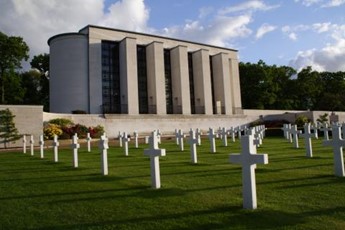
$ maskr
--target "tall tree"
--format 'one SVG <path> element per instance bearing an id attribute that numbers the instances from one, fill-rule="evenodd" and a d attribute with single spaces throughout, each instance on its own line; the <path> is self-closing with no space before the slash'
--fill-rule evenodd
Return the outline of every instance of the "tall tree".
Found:
<path id="1" fill-rule="evenodd" d="M 19 139 L 20 139 L 21 136 L 20 136 L 13 120 L 14 116 L 15 117 L 8 108 L 4 110 L 0 110 L 0 138 L 2 139 L 1 142 L 4 143 L 4 147 L 7 148 L 7 143 L 15 141 Z"/>
<path id="2" fill-rule="evenodd" d="M 29 48 L 21 37 L 8 36 L 0 31 L 0 88 L 1 92 L 0 103 L 5 104 L 6 102 L 5 97 L 5 93 L 4 78 L 5 74 L 18 68 L 21 68 L 21 61 L 29 59 Z"/>
<path id="3" fill-rule="evenodd" d="M 39 104 L 42 104 L 44 107 L 44 111 L 49 111 L 49 54 L 44 53 L 37 56 L 34 56 L 31 62 L 30 63 L 32 68 L 38 70 L 40 74 L 39 81 L 39 86 L 37 89 L 40 100 Z"/>

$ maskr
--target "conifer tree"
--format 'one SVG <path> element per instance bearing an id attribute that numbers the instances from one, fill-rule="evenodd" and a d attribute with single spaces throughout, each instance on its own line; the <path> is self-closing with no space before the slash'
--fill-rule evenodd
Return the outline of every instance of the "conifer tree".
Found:
<path id="1" fill-rule="evenodd" d="M 13 120 L 14 116 L 15 117 L 8 108 L 4 110 L 0 110 L 0 143 L 4 143 L 4 148 L 7 148 L 7 143 L 16 141 L 16 140 L 20 139 L 21 136 L 20 136 Z"/>

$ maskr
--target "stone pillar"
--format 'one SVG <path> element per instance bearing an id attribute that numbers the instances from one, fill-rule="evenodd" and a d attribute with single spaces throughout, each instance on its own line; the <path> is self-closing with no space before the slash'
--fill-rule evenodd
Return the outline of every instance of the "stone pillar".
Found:
<path id="1" fill-rule="evenodd" d="M 147 84 L 149 111 L 150 114 L 167 114 L 166 107 L 165 77 L 164 68 L 164 56 L 163 43 L 159 42 L 153 42 L 146 47 L 147 72 Z"/>
<path id="2" fill-rule="evenodd" d="M 213 66 L 212 67 L 213 74 L 214 90 L 215 102 L 220 101 L 221 103 L 222 110 L 222 114 L 231 115 L 233 114 L 232 107 L 232 96 L 230 91 L 231 87 L 230 78 L 229 59 L 228 54 L 224 53 L 220 53 L 213 56 L 212 59 Z"/>
<path id="3" fill-rule="evenodd" d="M 229 59 L 230 71 L 230 81 L 231 87 L 230 85 L 232 102 L 233 113 L 236 114 L 243 114 L 242 106 L 241 101 L 241 91 L 240 87 L 239 70 L 239 64 L 237 59 Z"/>
<path id="4" fill-rule="evenodd" d="M 211 77 L 210 73 L 210 69 L 209 54 L 208 50 L 202 49 L 201 50 L 194 52 L 192 57 L 193 59 L 193 63 L 194 85 L 195 100 L 196 110 L 196 114 L 204 114 L 211 115 L 213 114 L 212 103 Z"/>
<path id="5" fill-rule="evenodd" d="M 136 39 L 134 38 L 126 37 L 121 41 L 120 46 L 120 67 L 121 103 L 121 113 L 135 115 L 139 114 L 138 88 L 137 62 L 137 56 Z"/>
<path id="6" fill-rule="evenodd" d="M 188 61 L 187 46 L 177 46 L 171 50 L 171 71 L 172 77 L 173 111 L 174 114 L 180 114 L 189 115 L 191 114 L 190 95 L 189 80 Z"/>

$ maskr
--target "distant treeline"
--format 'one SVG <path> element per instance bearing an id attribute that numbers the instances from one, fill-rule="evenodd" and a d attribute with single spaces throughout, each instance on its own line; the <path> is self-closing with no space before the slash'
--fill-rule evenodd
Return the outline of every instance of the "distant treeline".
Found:
<path id="1" fill-rule="evenodd" d="M 345 72 L 319 72 L 315 71 L 310 67 L 306 67 L 297 73 L 293 68 L 286 66 L 266 65 L 261 59 L 257 64 L 249 63 L 239 63 L 240 75 L 240 79 L 242 102 L 242 107 L 246 109 L 268 109 L 291 110 L 318 110 L 341 111 L 345 111 Z"/>

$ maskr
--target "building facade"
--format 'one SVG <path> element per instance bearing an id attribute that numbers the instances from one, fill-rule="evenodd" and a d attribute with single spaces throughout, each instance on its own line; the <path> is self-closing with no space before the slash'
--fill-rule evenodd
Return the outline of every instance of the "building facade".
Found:
<path id="1" fill-rule="evenodd" d="M 61 34 L 51 37 L 48 41 L 50 48 L 50 111 L 56 113 L 70 113 L 79 110 L 92 114 L 127 114 L 131 115 L 148 114 L 164 115 L 169 114 L 181 114 L 185 115 L 200 114 L 211 115 L 216 114 L 233 115 L 242 113 L 237 51 L 230 49 L 170 38 L 96 26 L 88 25 L 77 33 L 69 33 Z"/>

